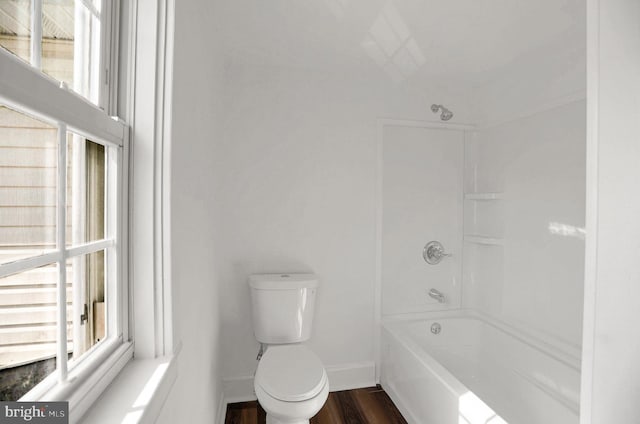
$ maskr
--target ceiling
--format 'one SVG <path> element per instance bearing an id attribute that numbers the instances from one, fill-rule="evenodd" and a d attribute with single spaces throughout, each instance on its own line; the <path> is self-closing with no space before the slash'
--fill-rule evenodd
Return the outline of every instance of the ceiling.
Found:
<path id="1" fill-rule="evenodd" d="M 584 0 L 286 0 L 239 0 L 223 3 L 223 32 L 229 56 L 236 62 L 258 65 L 324 68 L 338 68 L 358 66 L 375 66 L 397 82 L 416 77 L 459 79 L 469 81 L 477 80 L 531 52 L 543 52 L 547 49 L 575 48 L 575 44 L 585 44 L 586 21 Z"/>
<path id="2" fill-rule="evenodd" d="M 527 55 L 545 55 L 558 56 L 558 51 L 584 46 L 586 30 L 585 0 L 260 0 L 221 1 L 222 36 L 229 56 L 234 62 L 255 65 L 295 67 L 321 69 L 375 69 L 397 83 L 411 79 L 427 79 L 431 82 L 449 82 L 479 84 L 490 78 L 492 74 Z M 73 39 L 74 0 L 43 0 L 43 38 Z M 0 2 L 0 35 L 29 36 L 30 0 L 7 0 Z M 84 5 L 93 5 L 95 1 L 82 0 Z"/>

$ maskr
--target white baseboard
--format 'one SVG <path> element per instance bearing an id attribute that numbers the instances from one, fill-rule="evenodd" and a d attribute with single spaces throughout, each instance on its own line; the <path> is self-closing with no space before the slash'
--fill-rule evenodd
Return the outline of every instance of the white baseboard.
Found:
<path id="1" fill-rule="evenodd" d="M 331 366 L 327 366 L 326 369 L 329 379 L 330 391 L 337 391 L 354 389 L 374 386 L 376 385 L 375 370 L 375 364 L 372 360 L 365 362 L 354 363 Z"/>
<path id="2" fill-rule="evenodd" d="M 236 377 L 223 378 L 222 385 L 226 404 L 256 400 L 253 385 L 254 376 L 242 376 Z"/>
<path id="3" fill-rule="evenodd" d="M 366 362 L 362 362 L 327 366 L 326 369 L 329 379 L 330 391 L 337 391 L 354 389 L 358 388 L 376 386 L 375 373 L 375 364 L 372 360 Z M 253 376 L 242 376 L 238 377 L 223 378 L 224 405 L 226 410 L 226 405 L 230 403 L 242 402 L 256 400 L 256 398 L 253 387 Z"/>

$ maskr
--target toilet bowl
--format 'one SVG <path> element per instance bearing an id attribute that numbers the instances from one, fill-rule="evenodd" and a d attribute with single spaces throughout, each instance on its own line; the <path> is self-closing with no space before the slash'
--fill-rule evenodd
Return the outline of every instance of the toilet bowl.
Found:
<path id="1" fill-rule="evenodd" d="M 329 389 L 327 374 L 319 358 L 309 349 L 305 345 L 297 344 L 293 345 L 278 345 L 267 348 L 258 365 L 254 380 L 254 389 L 259 402 L 267 414 L 267 424 L 308 424 L 310 418 L 317 414 L 327 400 Z"/>

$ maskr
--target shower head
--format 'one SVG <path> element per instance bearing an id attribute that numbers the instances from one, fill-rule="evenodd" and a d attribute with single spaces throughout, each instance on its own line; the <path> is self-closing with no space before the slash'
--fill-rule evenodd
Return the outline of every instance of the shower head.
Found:
<path id="1" fill-rule="evenodd" d="M 442 105 L 432 104 L 431 109 L 433 113 L 438 113 L 436 112 L 441 111 L 440 118 L 442 121 L 446 121 L 450 120 L 453 116 L 453 112 L 452 112 L 448 109 Z"/>

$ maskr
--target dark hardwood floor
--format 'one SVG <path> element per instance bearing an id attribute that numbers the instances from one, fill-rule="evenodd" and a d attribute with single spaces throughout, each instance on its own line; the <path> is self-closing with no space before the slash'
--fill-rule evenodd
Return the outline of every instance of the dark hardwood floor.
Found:
<path id="1" fill-rule="evenodd" d="M 310 420 L 312 424 L 403 424 L 407 423 L 381 386 L 353 390 L 333 392 L 329 394 L 328 400 L 318 414 Z M 266 415 L 264 411 L 256 401 L 228 404 L 225 424 L 264 424 L 266 420 Z"/>

